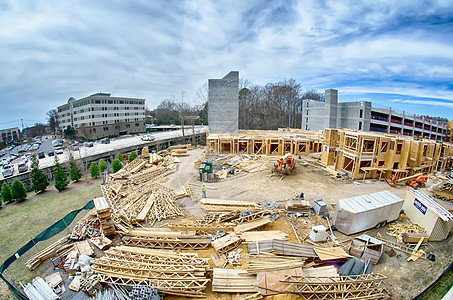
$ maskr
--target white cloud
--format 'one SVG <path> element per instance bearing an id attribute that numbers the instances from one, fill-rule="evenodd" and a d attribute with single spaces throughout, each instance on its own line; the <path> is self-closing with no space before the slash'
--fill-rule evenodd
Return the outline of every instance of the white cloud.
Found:
<path id="1" fill-rule="evenodd" d="M 10 114 L 0 114 L 1 119 L 18 119 L 26 114 L 44 116 L 46 111 L 64 102 L 71 96 L 78 98 L 100 91 L 126 96 L 145 97 L 152 108 L 162 100 L 186 90 L 186 99 L 191 99 L 202 84 L 209 78 L 220 78 L 232 70 L 240 70 L 240 75 L 259 85 L 292 77 L 306 88 L 339 88 L 340 92 L 357 93 L 395 93 L 452 100 L 453 41 L 445 38 L 453 33 L 447 17 L 453 8 L 452 1 L 436 1 L 424 4 L 408 0 L 400 1 L 296 1 L 167 1 L 148 2 L 74 1 L 12 1 L 0 3 L 0 102 L 2 106 L 20 99 L 28 104 L 23 107 L 15 106 Z"/>

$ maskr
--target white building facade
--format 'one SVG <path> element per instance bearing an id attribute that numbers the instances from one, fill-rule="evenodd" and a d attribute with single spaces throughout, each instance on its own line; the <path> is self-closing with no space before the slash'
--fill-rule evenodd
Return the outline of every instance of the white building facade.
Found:
<path id="1" fill-rule="evenodd" d="M 58 121 L 60 129 L 63 130 L 70 126 L 76 130 L 76 136 L 85 138 L 89 140 L 105 137 L 118 136 L 145 131 L 145 99 L 134 98 L 114 97 L 106 93 L 97 93 L 81 99 L 77 100 L 71 97 L 67 103 L 58 107 Z"/>

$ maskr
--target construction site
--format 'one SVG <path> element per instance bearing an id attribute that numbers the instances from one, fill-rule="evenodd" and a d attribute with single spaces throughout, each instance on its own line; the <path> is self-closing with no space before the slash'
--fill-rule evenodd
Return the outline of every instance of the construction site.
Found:
<path id="1" fill-rule="evenodd" d="M 102 196 L 93 196 L 83 208 L 68 214 L 9 257 L 1 267 L 2 279 L 9 265 L 23 263 L 24 273 L 36 277 L 29 282 L 5 281 L 18 299 L 177 299 L 196 298 L 241 300 L 274 299 L 441 299 L 444 294 L 429 294 L 432 288 L 452 268 L 453 184 L 453 144 L 409 136 L 330 128 L 319 131 L 285 128 L 271 131 L 239 130 L 237 108 L 238 72 L 231 72 L 222 79 L 209 80 L 209 127 L 205 143 L 176 145 L 154 151 L 144 147 L 136 158 L 127 163 L 117 172 L 106 175 L 100 188 Z M 56 240 L 42 248 L 40 242 L 54 235 Z M 79 211 L 86 215 L 69 225 Z M 226 117 L 223 109 L 232 110 Z"/>

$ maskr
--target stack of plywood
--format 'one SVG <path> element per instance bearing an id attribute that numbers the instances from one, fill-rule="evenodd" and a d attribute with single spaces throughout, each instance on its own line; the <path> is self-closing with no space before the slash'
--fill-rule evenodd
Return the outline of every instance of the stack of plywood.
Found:
<path id="1" fill-rule="evenodd" d="M 107 236 L 115 233 L 115 230 L 114 223 L 112 220 L 110 211 L 110 207 L 108 203 L 105 198 L 106 197 L 98 197 L 93 199 L 93 200 L 102 231 L 105 236 Z"/>
<path id="2" fill-rule="evenodd" d="M 244 270 L 234 270 L 228 269 L 214 268 L 213 272 L 212 291 L 216 292 L 235 293 L 256 293 L 257 291 L 255 286 L 256 282 L 256 276 L 250 274 Z"/>

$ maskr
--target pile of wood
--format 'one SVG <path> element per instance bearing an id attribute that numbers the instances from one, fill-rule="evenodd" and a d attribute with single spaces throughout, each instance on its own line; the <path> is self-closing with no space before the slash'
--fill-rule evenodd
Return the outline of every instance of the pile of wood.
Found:
<path id="1" fill-rule="evenodd" d="M 187 297 L 205 297 L 205 291 L 208 280 L 206 273 L 209 268 L 208 258 L 198 258 L 197 253 L 178 253 L 171 251 L 162 251 L 135 247 L 119 246 L 106 251 L 104 257 L 91 261 L 92 268 L 98 275 L 99 280 L 104 283 L 127 285 L 131 285 L 144 284 L 156 289 L 162 293 Z"/>
<path id="2" fill-rule="evenodd" d="M 305 264 L 305 260 L 297 257 L 283 256 L 278 256 L 274 254 L 266 253 L 259 253 L 261 254 L 251 256 L 249 259 L 247 259 L 249 265 L 247 271 L 250 274 L 256 274 L 262 272 L 269 272 L 273 271 L 303 267 Z"/>
<path id="3" fill-rule="evenodd" d="M 248 222 L 237 225 L 234 229 L 234 231 L 236 234 L 240 234 L 244 232 L 253 230 L 261 227 L 272 222 L 272 220 L 268 217 L 270 216 L 264 216 L 264 217 Z"/>
<path id="4" fill-rule="evenodd" d="M 287 234 L 281 231 L 249 231 L 241 234 L 240 236 L 246 243 L 262 241 L 275 240 L 287 240 L 288 238 Z"/>
<path id="5" fill-rule="evenodd" d="M 93 199 L 98 219 L 100 223 L 100 227 L 102 232 L 105 236 L 111 235 L 115 233 L 115 228 L 113 222 L 111 218 L 110 207 L 108 203 L 105 199 L 104 197 L 98 197 Z"/>
<path id="6" fill-rule="evenodd" d="M 87 235 L 92 235 L 96 229 L 94 228 L 99 229 L 100 228 L 100 224 L 95 209 L 94 209 L 87 213 L 87 214 L 84 218 L 78 221 L 75 225 L 71 233 L 70 238 L 71 239 L 76 240 L 80 240 L 85 239 Z"/>
<path id="7" fill-rule="evenodd" d="M 257 291 L 255 286 L 256 282 L 256 276 L 250 274 L 244 270 L 234 270 L 230 269 L 214 268 L 213 272 L 212 291 L 216 292 L 237 293 L 256 293 Z"/>
<path id="8" fill-rule="evenodd" d="M 193 146 L 190 144 L 186 144 L 182 145 L 177 145 L 171 146 L 166 149 L 162 150 L 161 150 L 156 154 L 163 156 L 170 155 L 173 153 L 175 153 L 175 150 L 189 150 L 193 149 Z"/>
<path id="9" fill-rule="evenodd" d="M 242 239 L 238 236 L 234 234 L 229 234 L 225 236 L 217 239 L 211 242 L 211 244 L 216 251 L 220 253 L 226 253 L 235 249 L 241 245 L 242 241 Z"/>
<path id="10" fill-rule="evenodd" d="M 261 161 L 251 160 L 242 160 L 233 164 L 232 167 L 239 169 L 243 171 L 251 173 L 253 172 L 262 171 L 266 169 L 265 163 Z"/>
<path id="11" fill-rule="evenodd" d="M 126 245 L 159 249 L 169 249 L 173 250 L 177 249 L 181 250 L 194 249 L 202 250 L 207 248 L 211 242 L 211 237 L 203 235 L 185 234 L 178 231 L 173 231 L 163 228 L 151 228 L 147 229 L 143 228 L 129 231 L 126 236 L 123 237 L 123 240 Z"/>
<path id="12" fill-rule="evenodd" d="M 403 235 L 407 233 L 422 234 L 426 233 L 426 230 L 422 227 L 417 224 L 407 224 L 402 223 L 398 224 L 391 224 L 388 226 L 388 230 L 387 234 L 394 237 L 401 243 L 403 242 Z"/>
<path id="13" fill-rule="evenodd" d="M 299 213 L 309 215 L 310 213 L 311 206 L 309 202 L 305 200 L 293 199 L 287 201 L 285 207 L 287 212 L 290 213 Z"/>
<path id="14" fill-rule="evenodd" d="M 30 270 L 34 269 L 47 259 L 57 256 L 66 256 L 69 252 L 73 250 L 73 246 L 72 242 L 69 238 L 69 234 L 68 236 L 63 237 L 44 249 L 40 251 L 29 259 L 25 264 Z"/>
<path id="15" fill-rule="evenodd" d="M 433 186 L 434 187 L 432 191 L 434 196 L 439 199 L 444 201 L 453 202 L 453 180 L 450 179 L 443 176 L 439 178 L 440 180 L 438 184 Z"/>
<path id="16" fill-rule="evenodd" d="M 294 256 L 312 258 L 316 258 L 318 257 L 314 250 L 312 245 L 300 244 L 287 241 L 274 239 L 275 240 L 270 240 L 254 242 L 248 243 L 248 251 L 250 254 L 269 253 L 278 254 L 276 255 Z"/>
<path id="17" fill-rule="evenodd" d="M 218 199 L 208 198 L 204 198 L 200 200 L 200 207 L 205 210 L 211 212 L 225 212 L 242 211 L 246 209 L 258 209 L 260 205 L 256 202 L 244 201 L 230 200 Z"/>

